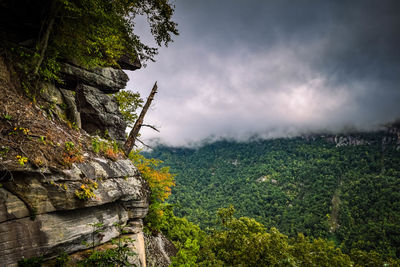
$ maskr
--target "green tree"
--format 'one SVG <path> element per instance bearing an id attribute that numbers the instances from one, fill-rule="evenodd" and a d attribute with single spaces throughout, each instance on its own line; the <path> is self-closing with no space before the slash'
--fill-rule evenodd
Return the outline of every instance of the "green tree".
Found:
<path id="1" fill-rule="evenodd" d="M 143 61 L 152 60 L 157 52 L 157 48 L 152 48 L 146 45 L 141 41 L 139 36 L 135 34 L 135 17 L 142 15 L 146 17 L 155 40 L 158 45 L 168 45 L 172 40 L 171 34 L 179 34 L 176 27 L 178 25 L 172 21 L 173 7 L 168 0 L 118 0 L 114 1 L 102 0 L 50 0 L 58 2 L 59 8 L 54 15 L 58 18 L 59 23 L 54 31 L 53 40 L 57 50 L 62 52 L 64 57 L 71 58 L 87 65 L 117 65 L 117 61 L 122 55 L 127 54 L 132 58 L 138 58 Z"/>
<path id="2" fill-rule="evenodd" d="M 119 91 L 119 92 L 115 94 L 115 96 L 117 100 L 119 105 L 119 109 L 124 119 L 129 127 L 132 127 L 138 117 L 136 110 L 142 106 L 143 101 L 140 97 L 140 93 L 134 93 L 130 91 Z"/>
<path id="3" fill-rule="evenodd" d="M 352 249 L 367 251 L 375 250 L 383 259 L 400 258 L 400 229 L 399 225 L 400 205 L 399 181 L 400 171 L 400 154 L 395 141 L 382 146 L 382 139 L 389 135 L 384 132 L 363 134 L 360 138 L 371 143 L 366 145 L 337 147 L 323 137 L 319 137 L 314 140 L 307 140 L 303 138 L 256 140 L 243 143 L 223 140 L 206 144 L 195 149 L 158 146 L 148 155 L 163 160 L 176 175 L 176 185 L 168 202 L 176 205 L 175 212 L 177 216 L 185 217 L 205 230 L 218 227 L 214 219 L 217 208 L 234 203 L 238 215 L 254 218 L 267 228 L 276 227 L 282 233 L 292 238 L 296 238 L 300 232 L 310 238 L 322 238 L 330 240 L 341 246 L 342 251 L 349 254 Z M 391 140 L 398 140 L 395 133 Z"/>
<path id="4" fill-rule="evenodd" d="M 222 266 L 333 266 L 353 266 L 349 256 L 345 254 L 331 242 L 328 242 L 322 239 L 318 239 L 311 241 L 300 234 L 297 239 L 290 239 L 285 235 L 279 232 L 276 228 L 271 228 L 268 232 L 262 224 L 253 219 L 245 217 L 235 218 L 234 215 L 235 209 L 231 206 L 228 208 L 220 209 L 218 212 L 219 221 L 223 227 L 221 230 L 214 230 L 203 244 L 204 247 L 209 247 L 215 256 L 212 261 L 218 260 L 223 263 Z M 203 259 L 203 263 L 209 263 L 207 256 Z"/>
<path id="5" fill-rule="evenodd" d="M 26 10 L 32 10 L 33 14 L 21 21 L 21 29 L 26 24 L 32 25 L 33 35 L 39 36 L 34 45 L 29 47 L 17 45 L 18 56 L 24 59 L 24 69 L 32 78 L 36 78 L 38 74 L 43 79 L 52 79 L 56 77 L 55 73 L 60 69 L 58 62 L 66 60 L 85 67 L 91 68 L 101 66 L 119 66 L 118 61 L 123 55 L 133 60 L 137 59 L 143 62 L 153 60 L 158 48 L 150 47 L 142 42 L 140 38 L 135 32 L 135 19 L 139 16 L 146 17 L 152 34 L 158 46 L 167 45 L 172 41 L 172 36 L 178 34 L 176 23 L 172 21 L 174 6 L 167 0 L 117 0 L 113 1 L 105 0 L 42 0 L 39 8 L 36 1 L 29 1 L 15 0 L 20 3 L 20 7 Z M 12 7 L 16 5 L 14 0 L 9 0 L 4 3 L 4 7 Z M 10 44 L 4 43 L 10 48 Z"/>

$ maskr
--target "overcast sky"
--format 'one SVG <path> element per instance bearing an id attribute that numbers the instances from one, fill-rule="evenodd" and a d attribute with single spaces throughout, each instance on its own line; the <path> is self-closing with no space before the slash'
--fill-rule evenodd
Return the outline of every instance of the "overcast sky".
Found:
<path id="1" fill-rule="evenodd" d="M 174 19 L 179 25 L 180 34 L 168 48 L 162 48 L 154 63 L 149 62 L 146 68 L 128 73 L 131 79 L 127 88 L 147 96 L 154 82 L 158 80 L 159 90 L 153 107 L 146 116 L 146 123 L 157 125 L 162 132 L 143 131 L 143 139 L 156 138 L 170 145 L 184 145 L 211 137 L 227 137 L 243 140 L 252 135 L 267 137 L 284 137 L 308 132 L 339 131 L 346 129 L 373 130 L 380 125 L 400 118 L 400 1 L 373 0 L 348 1 L 276 0 L 217 0 L 175 0 L 176 11 Z M 138 30 L 146 41 L 150 39 L 143 24 L 139 22 Z"/>

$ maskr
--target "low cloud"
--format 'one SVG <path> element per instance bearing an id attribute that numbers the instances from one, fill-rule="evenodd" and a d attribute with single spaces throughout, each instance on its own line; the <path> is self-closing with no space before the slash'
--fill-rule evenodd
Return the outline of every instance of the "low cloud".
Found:
<path id="1" fill-rule="evenodd" d="M 282 137 L 305 133 L 326 131 L 337 132 L 349 127 L 360 130 L 371 130 L 400 117 L 400 90 L 398 86 L 400 78 L 393 74 L 399 69 L 399 55 L 392 42 L 398 42 L 398 36 L 391 36 L 400 29 L 388 28 L 397 25 L 398 21 L 389 16 L 380 26 L 375 22 L 369 26 L 357 23 L 349 16 L 354 14 L 343 13 L 341 18 L 324 9 L 328 16 L 318 16 L 314 22 L 321 22 L 325 27 L 307 21 L 296 26 L 290 17 L 286 17 L 285 5 L 274 6 L 276 12 L 281 12 L 282 19 L 263 24 L 263 14 L 253 10 L 253 33 L 248 33 L 239 26 L 237 34 L 223 32 L 224 25 L 212 28 L 201 15 L 206 16 L 207 10 L 202 4 L 194 11 L 187 5 L 181 10 L 177 1 L 177 20 L 182 27 L 181 34 L 170 47 L 161 49 L 156 63 L 151 63 L 147 68 L 129 73 L 131 80 L 127 88 L 135 91 L 139 90 L 144 97 L 148 94 L 154 82 L 158 80 L 159 90 L 153 107 L 146 117 L 146 121 L 160 127 L 161 133 L 146 131 L 142 133 L 146 139 L 157 138 L 170 145 L 185 145 L 211 137 L 223 137 L 243 140 L 254 135 L 266 137 Z M 361 43 L 371 37 L 381 36 L 381 43 Z M 239 37 L 257 35 L 257 31 L 262 33 L 258 39 L 242 39 Z M 365 14 L 354 12 L 365 23 L 370 23 Z M 239 17 L 230 25 L 242 25 Z M 192 21 L 185 12 L 197 14 Z M 241 7 L 237 4 L 230 12 L 237 12 Z M 316 3 L 315 10 L 326 6 Z M 288 25 L 293 25 L 294 29 L 285 31 Z M 380 15 L 391 13 L 385 9 Z M 384 26 L 385 33 L 377 32 Z M 394 53 L 389 58 L 387 53 Z"/>

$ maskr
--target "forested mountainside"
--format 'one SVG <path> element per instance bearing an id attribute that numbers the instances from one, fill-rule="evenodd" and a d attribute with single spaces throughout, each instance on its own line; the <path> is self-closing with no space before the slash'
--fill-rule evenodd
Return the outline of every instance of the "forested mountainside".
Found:
<path id="1" fill-rule="evenodd" d="M 161 146 L 156 147 L 148 156 L 160 159 L 176 174 L 176 185 L 169 200 L 174 206 L 175 214 L 197 223 L 205 230 L 216 227 L 216 212 L 219 208 L 233 205 L 239 215 L 253 218 L 262 223 L 268 228 L 275 227 L 284 234 L 294 237 L 299 233 L 315 238 L 322 237 L 333 241 L 346 252 L 356 248 L 368 251 L 374 250 L 383 255 L 396 258 L 400 257 L 400 155 L 398 130 L 394 128 L 387 131 L 344 136 L 318 136 L 264 140 L 255 139 L 244 143 L 224 140 L 206 144 L 196 149 Z"/>

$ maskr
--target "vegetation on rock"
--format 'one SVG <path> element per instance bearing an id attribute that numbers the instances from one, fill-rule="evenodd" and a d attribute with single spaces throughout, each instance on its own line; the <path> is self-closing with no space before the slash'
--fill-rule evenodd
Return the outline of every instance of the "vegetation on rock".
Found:
<path id="1" fill-rule="evenodd" d="M 169 167 L 158 167 L 163 162 L 152 158 L 150 159 L 146 158 L 140 154 L 136 151 L 137 152 L 131 152 L 129 156 L 140 172 L 142 177 L 148 182 L 151 191 L 149 211 L 145 219 L 145 222 L 148 229 L 152 231 L 159 231 L 163 220 L 164 213 L 163 211 L 165 206 L 164 201 L 170 196 L 171 192 L 171 188 L 175 185 L 174 181 L 174 177 L 169 171 Z"/>
<path id="2" fill-rule="evenodd" d="M 119 92 L 115 94 L 115 96 L 119 105 L 119 108 L 122 115 L 127 123 L 128 127 L 132 127 L 136 121 L 138 117 L 137 113 L 136 112 L 137 109 L 142 107 L 143 101 L 140 97 L 140 93 L 134 93 L 130 91 L 119 91 Z"/>

